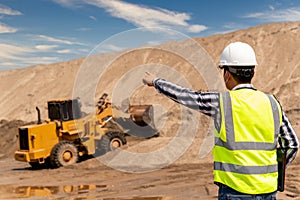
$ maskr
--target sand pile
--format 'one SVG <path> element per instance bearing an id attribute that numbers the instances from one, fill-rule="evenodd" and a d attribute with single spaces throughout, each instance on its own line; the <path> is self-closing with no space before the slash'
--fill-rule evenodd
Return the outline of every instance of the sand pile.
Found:
<path id="1" fill-rule="evenodd" d="M 7 120 L 1 120 L 0 123 L 0 136 L 1 140 L 0 145 L 0 159 L 13 156 L 14 151 L 17 149 L 17 138 L 16 136 L 18 132 L 17 127 L 21 126 L 25 124 L 23 121 L 19 120 L 5 121 Z"/>

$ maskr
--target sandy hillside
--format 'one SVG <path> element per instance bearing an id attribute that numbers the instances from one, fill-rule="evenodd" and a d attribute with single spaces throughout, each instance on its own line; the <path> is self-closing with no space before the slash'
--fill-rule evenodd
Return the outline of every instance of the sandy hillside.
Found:
<path id="1" fill-rule="evenodd" d="M 75 199 L 157 199 L 167 200 L 172 199 L 216 199 L 217 189 L 212 180 L 212 156 L 210 152 L 212 145 L 207 131 L 209 126 L 209 118 L 189 110 L 184 110 L 179 106 L 151 89 L 141 85 L 141 78 L 145 70 L 151 71 L 166 79 L 188 86 L 196 90 L 206 90 L 210 89 L 223 90 L 222 78 L 215 68 L 222 50 L 229 42 L 242 41 L 251 44 L 255 49 L 259 63 L 253 83 L 260 90 L 275 94 L 280 101 L 299 137 L 300 137 L 300 97 L 300 60 L 300 22 L 263 25 L 231 33 L 201 38 L 185 41 L 171 42 L 155 47 L 146 47 L 135 50 L 97 55 L 93 57 L 85 58 L 47 65 L 40 65 L 17 70 L 0 71 L 0 137 L 4 139 L 0 143 L 0 161 L 2 168 L 0 175 L 0 199 L 13 198 L 26 198 L 37 195 L 41 191 L 47 191 L 48 198 Z M 28 169 L 28 164 L 14 161 L 12 157 L 17 145 L 16 135 L 18 126 L 37 120 L 35 106 L 41 108 L 43 120 L 47 118 L 46 107 L 46 101 L 50 99 L 80 97 L 83 103 L 83 109 L 90 111 L 94 104 L 94 100 L 104 92 L 108 93 L 114 102 L 120 106 L 122 100 L 129 99 L 131 104 L 155 104 L 155 123 L 160 129 L 160 137 L 144 140 L 128 139 L 128 145 L 123 147 L 130 152 L 141 153 L 158 152 L 169 144 L 173 145 L 169 152 L 162 152 L 159 157 L 151 157 L 146 162 L 128 159 L 120 156 L 109 155 L 102 157 L 100 161 L 93 159 L 62 169 L 33 171 Z M 279 194 L 279 199 L 300 199 L 300 160 L 299 155 L 290 167 L 287 176 L 287 188 L 285 192 Z M 140 174 L 123 172 L 106 167 L 107 161 L 113 164 L 117 159 L 116 167 L 129 167 L 136 170 L 153 166 L 160 166 L 164 169 Z M 191 137 L 186 137 L 181 129 L 182 123 L 186 125 L 183 130 L 189 130 L 196 134 Z M 201 74 L 197 71 L 193 65 L 201 66 Z M 187 126 L 189 123 L 197 124 L 195 128 Z M 37 180 L 36 176 L 46 178 Z M 182 118 L 182 112 L 188 115 Z M 185 149 L 181 144 L 187 144 Z M 65 190 L 71 188 L 75 190 Z"/>
<path id="2" fill-rule="evenodd" d="M 216 64 L 222 50 L 228 43 L 235 41 L 243 41 L 252 45 L 256 52 L 259 65 L 255 76 L 254 83 L 256 87 L 264 91 L 274 93 L 279 99 L 286 110 L 293 110 L 300 107 L 299 93 L 300 79 L 300 70 L 298 70 L 300 63 L 298 58 L 300 53 L 299 45 L 300 41 L 299 33 L 300 25 L 299 21 L 294 23 L 285 23 L 264 25 L 227 34 L 195 39 L 207 52 Z M 44 112 L 47 100 L 59 98 L 72 97 L 74 87 L 77 74 L 80 67 L 84 62 L 84 58 L 66 62 L 47 65 L 40 65 L 18 70 L 0 71 L 0 91 L 2 91 L 0 97 L 0 118 L 9 120 L 16 119 L 31 121 L 36 119 L 35 105 L 38 105 Z M 167 65 L 176 69 L 190 81 L 195 89 L 203 89 L 201 81 L 197 81 L 191 68 L 188 63 L 177 57 L 169 53 L 165 53 L 156 49 L 143 49 L 145 50 L 132 51 L 124 56 L 123 52 L 119 53 L 103 54 L 97 56 L 96 61 L 98 66 L 106 64 L 112 59 L 117 58 L 109 68 L 108 74 L 101 74 L 101 80 L 90 80 L 86 82 L 99 81 L 104 84 L 96 91 L 99 95 L 104 91 L 109 93 L 123 74 L 132 68 L 150 63 Z M 193 55 L 193 48 L 189 48 L 189 44 L 184 45 L 180 42 L 178 44 L 174 43 L 163 45 L 170 49 L 184 48 L 188 55 Z M 88 89 L 89 83 L 84 83 Z M 167 76 L 163 72 L 160 76 Z"/>

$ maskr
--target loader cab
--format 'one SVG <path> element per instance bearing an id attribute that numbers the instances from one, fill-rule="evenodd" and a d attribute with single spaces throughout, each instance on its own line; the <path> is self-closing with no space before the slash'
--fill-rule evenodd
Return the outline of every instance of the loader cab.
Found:
<path id="1" fill-rule="evenodd" d="M 48 116 L 51 121 L 57 120 L 62 121 L 66 121 L 78 119 L 82 117 L 81 111 L 80 106 L 81 108 L 81 104 L 79 100 L 80 99 L 75 99 L 71 100 L 56 100 L 48 101 Z"/>

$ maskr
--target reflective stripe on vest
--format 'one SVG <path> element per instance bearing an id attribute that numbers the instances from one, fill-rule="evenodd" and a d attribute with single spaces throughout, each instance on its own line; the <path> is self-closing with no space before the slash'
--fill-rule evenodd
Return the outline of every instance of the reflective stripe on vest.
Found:
<path id="1" fill-rule="evenodd" d="M 219 162 L 214 162 L 214 169 L 228 172 L 232 172 L 242 174 L 263 174 L 277 172 L 278 167 L 277 164 L 266 166 L 243 166 L 231 164 Z"/>

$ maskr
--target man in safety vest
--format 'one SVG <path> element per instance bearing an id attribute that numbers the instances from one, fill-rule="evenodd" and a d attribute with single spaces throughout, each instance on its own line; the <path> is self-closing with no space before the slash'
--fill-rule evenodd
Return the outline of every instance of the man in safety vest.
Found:
<path id="1" fill-rule="evenodd" d="M 272 95 L 266 94 L 255 89 L 251 82 L 254 75 L 254 69 L 257 64 L 255 53 L 252 47 L 245 43 L 239 42 L 229 44 L 223 51 L 220 60 L 219 67 L 224 70 L 223 78 L 229 92 L 198 92 L 190 90 L 156 77 L 148 72 L 143 80 L 145 84 L 156 88 L 158 92 L 163 94 L 177 102 L 186 106 L 197 110 L 214 118 L 215 122 L 215 143 L 213 151 L 214 159 L 214 183 L 219 186 L 219 200 L 232 199 L 232 200 L 257 199 L 271 200 L 276 199 L 278 172 L 278 167 L 276 151 L 278 143 L 286 150 L 286 161 L 288 165 L 295 158 L 299 145 L 297 137 L 288 119 L 277 100 Z"/>

